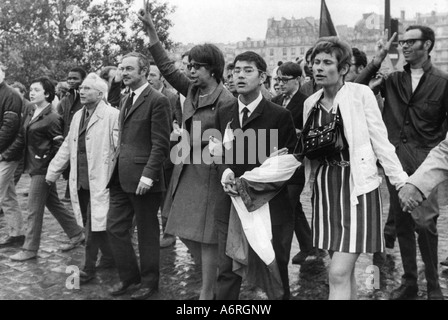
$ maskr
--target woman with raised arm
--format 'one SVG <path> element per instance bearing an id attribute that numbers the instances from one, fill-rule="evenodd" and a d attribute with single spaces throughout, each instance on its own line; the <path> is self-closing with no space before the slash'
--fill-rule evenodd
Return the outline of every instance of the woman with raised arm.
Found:
<path id="1" fill-rule="evenodd" d="M 202 158 L 202 150 L 208 146 L 208 141 L 200 140 L 205 130 L 215 128 L 215 115 L 220 107 L 234 103 L 234 97 L 223 85 L 222 81 L 225 62 L 223 54 L 216 46 L 211 44 L 197 45 L 190 50 L 188 68 L 191 74 L 189 79 L 185 74 L 175 67 L 174 62 L 170 60 L 159 39 L 152 19 L 150 3 L 145 0 L 144 9 L 140 10 L 138 17 L 143 23 L 150 40 L 150 51 L 157 65 L 163 76 L 178 92 L 186 97 L 183 110 L 183 128 L 190 135 L 184 134 L 181 143 L 188 146 L 189 155 L 181 163 L 172 158 L 173 163 L 178 163 L 174 168 L 163 210 L 163 215 L 169 215 L 165 232 L 177 236 L 185 243 L 196 260 L 202 264 L 202 287 L 199 299 L 213 299 L 217 274 L 217 237 L 215 227 L 215 212 L 229 208 L 230 199 L 223 191 L 217 171 L 209 164 L 204 162 Z M 192 154 L 200 152 L 199 157 Z M 173 150 L 171 156 L 178 153 Z"/>

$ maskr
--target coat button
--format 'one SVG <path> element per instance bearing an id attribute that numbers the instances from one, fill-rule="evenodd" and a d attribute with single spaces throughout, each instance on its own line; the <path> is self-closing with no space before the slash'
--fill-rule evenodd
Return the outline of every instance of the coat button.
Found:
<path id="1" fill-rule="evenodd" d="M 402 139 L 403 144 L 404 143 L 407 143 L 407 139 L 405 138 L 406 139 Z"/>
<path id="2" fill-rule="evenodd" d="M 405 125 L 409 125 L 410 123 L 410 121 L 406 121 L 405 124 Z"/>

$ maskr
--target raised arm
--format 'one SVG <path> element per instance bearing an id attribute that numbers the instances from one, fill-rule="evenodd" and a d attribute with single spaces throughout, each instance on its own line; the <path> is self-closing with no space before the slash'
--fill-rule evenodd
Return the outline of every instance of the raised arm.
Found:
<path id="1" fill-rule="evenodd" d="M 138 18 L 143 22 L 144 28 L 149 38 L 150 45 L 149 49 L 155 61 L 155 62 L 163 76 L 171 85 L 175 89 L 186 97 L 191 83 L 187 76 L 175 66 L 174 61 L 170 60 L 158 37 L 154 23 L 150 11 L 150 5 L 149 0 L 144 0 L 144 8 L 138 11 Z"/>
<path id="2" fill-rule="evenodd" d="M 380 68 L 382 63 L 386 57 L 392 44 L 394 40 L 398 33 L 394 33 L 387 43 L 385 45 L 381 38 L 376 44 L 376 51 L 377 53 L 374 58 L 373 61 L 368 64 L 355 80 L 356 83 L 360 83 L 362 84 L 369 85 L 369 83 L 376 75 Z M 379 77 L 378 81 L 371 84 L 371 88 L 377 86 L 381 84 L 383 79 Z"/>

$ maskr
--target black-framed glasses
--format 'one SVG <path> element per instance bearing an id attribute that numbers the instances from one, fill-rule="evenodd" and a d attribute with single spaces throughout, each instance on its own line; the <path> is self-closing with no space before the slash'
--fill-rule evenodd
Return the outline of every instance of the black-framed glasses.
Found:
<path id="1" fill-rule="evenodd" d="M 251 67 L 238 68 L 240 67 L 232 69 L 232 74 L 235 75 L 239 75 L 240 73 L 244 73 L 244 74 L 249 76 L 252 75 L 257 69 L 260 73 L 264 73 L 264 71 Z"/>
<path id="2" fill-rule="evenodd" d="M 400 40 L 398 42 L 400 46 L 404 46 L 404 44 L 407 44 L 408 46 L 412 46 L 414 45 L 416 41 L 424 41 L 427 39 L 417 38 L 416 39 L 412 39 Z"/>
<path id="3" fill-rule="evenodd" d="M 294 80 L 298 78 L 296 77 L 291 78 L 281 77 L 276 78 L 278 79 L 278 81 L 284 84 L 287 84 L 290 80 Z"/>
<path id="4" fill-rule="evenodd" d="M 203 66 L 209 65 L 206 63 L 193 62 L 193 63 L 186 64 L 188 65 L 186 66 L 188 70 L 191 70 L 193 68 L 196 70 L 198 70 Z"/>

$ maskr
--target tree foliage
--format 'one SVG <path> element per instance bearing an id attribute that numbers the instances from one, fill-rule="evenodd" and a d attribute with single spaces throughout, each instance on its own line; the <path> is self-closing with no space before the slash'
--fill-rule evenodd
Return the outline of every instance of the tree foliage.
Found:
<path id="1" fill-rule="evenodd" d="M 121 56 L 131 51 L 137 51 L 148 55 L 148 41 L 142 30 L 142 26 L 136 15 L 135 10 L 131 8 L 135 0 L 0 0 L 0 59 L 7 67 L 7 80 L 12 81 L 19 81 L 28 86 L 33 78 L 45 75 L 57 80 L 65 79 L 69 69 L 75 66 L 81 66 L 89 72 L 95 72 L 108 65 L 117 65 Z M 161 3 L 152 1 L 154 19 L 162 42 L 168 50 L 175 46 L 169 38 L 169 28 L 173 25 L 167 16 L 176 10 L 166 3 Z"/>

